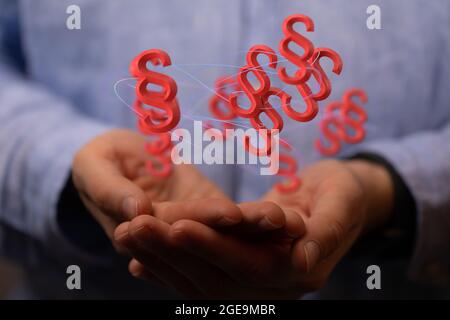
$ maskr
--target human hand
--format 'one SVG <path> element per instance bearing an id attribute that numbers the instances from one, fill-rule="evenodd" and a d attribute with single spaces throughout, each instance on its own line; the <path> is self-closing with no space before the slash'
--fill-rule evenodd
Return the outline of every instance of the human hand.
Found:
<path id="1" fill-rule="evenodd" d="M 172 174 L 167 178 L 162 178 L 150 175 L 145 169 L 145 163 L 148 158 L 144 150 L 145 141 L 144 137 L 130 130 L 113 130 L 95 138 L 80 149 L 75 157 L 72 168 L 73 181 L 85 206 L 103 228 L 108 236 L 112 239 L 113 231 L 120 222 L 127 221 L 140 214 L 149 214 L 153 213 L 152 202 L 179 201 L 190 199 L 215 198 L 227 198 L 224 194 L 211 182 L 192 166 L 186 165 L 174 166 Z"/>
<path id="2" fill-rule="evenodd" d="M 260 241 L 252 242 L 219 232 L 195 221 L 182 220 L 170 225 L 149 217 L 123 224 L 116 230 L 116 235 L 123 235 L 122 241 L 134 254 L 135 258 L 130 264 L 130 270 L 136 277 L 158 279 L 186 295 L 197 297 L 268 298 L 294 298 L 321 287 L 336 264 L 348 250 L 362 232 L 383 224 L 389 217 L 393 191 L 389 175 L 382 167 L 363 161 L 321 161 L 303 172 L 302 177 L 302 186 L 295 194 L 283 195 L 271 190 L 264 199 L 272 201 L 287 212 L 293 213 L 304 218 L 306 226 L 306 234 L 302 237 L 304 230 L 299 232 L 299 239 L 295 241 L 271 242 Z M 136 237 L 145 241 L 145 247 L 136 245 Z"/>
<path id="3" fill-rule="evenodd" d="M 302 173 L 302 186 L 297 192 L 289 194 L 282 194 L 272 189 L 263 199 L 277 203 L 281 208 L 294 210 L 300 213 L 304 219 L 306 227 L 306 234 L 294 244 L 292 252 L 292 265 L 298 273 L 296 279 L 298 287 L 308 291 L 319 289 L 325 284 L 328 277 L 335 266 L 348 251 L 361 234 L 382 226 L 387 222 L 391 214 L 393 198 L 393 186 L 389 174 L 385 168 L 379 165 L 362 160 L 341 161 L 331 160 L 325 160 L 313 165 Z"/>
<path id="4" fill-rule="evenodd" d="M 196 233 L 202 229 L 211 227 L 211 235 L 205 234 L 204 241 L 212 241 L 219 244 L 216 254 L 221 256 L 221 246 L 212 234 L 217 234 L 231 240 L 235 239 L 239 243 L 257 244 L 280 253 L 288 251 L 293 241 L 304 233 L 304 223 L 299 214 L 289 210 L 284 211 L 277 205 L 271 202 L 250 202 L 237 205 L 227 200 L 221 199 L 204 199 L 184 202 L 168 202 L 154 206 L 153 216 L 145 215 L 139 216 L 118 226 L 115 232 L 115 238 L 118 245 L 126 250 L 133 258 L 128 266 L 130 271 L 135 277 L 162 284 L 186 296 L 198 298 L 224 297 L 233 294 L 241 294 L 246 297 L 255 295 L 251 288 L 247 290 L 216 266 L 203 261 L 195 253 L 185 250 L 180 244 L 183 240 L 184 235 L 179 233 Z M 216 217 L 225 215 L 240 216 L 241 220 L 238 224 L 220 226 Z M 238 261 L 247 262 L 247 257 L 241 257 L 241 251 L 238 247 L 234 255 L 237 261 L 235 271 L 239 274 L 246 265 L 240 266 Z M 231 246 L 226 245 L 224 254 L 230 254 Z"/>

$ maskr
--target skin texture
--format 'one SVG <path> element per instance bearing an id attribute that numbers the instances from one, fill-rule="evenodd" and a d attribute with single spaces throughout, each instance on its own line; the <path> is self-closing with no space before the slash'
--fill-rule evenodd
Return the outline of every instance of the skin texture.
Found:
<path id="1" fill-rule="evenodd" d="M 361 234 L 384 225 L 389 218 L 392 210 L 393 187 L 389 175 L 383 167 L 363 161 L 320 161 L 302 172 L 302 186 L 297 192 L 283 196 L 272 189 L 258 204 L 270 212 L 282 210 L 287 225 L 300 221 L 304 222 L 303 230 L 298 237 L 262 237 L 250 240 L 235 234 L 226 233 L 201 223 L 187 219 L 181 219 L 171 224 L 151 216 L 139 217 L 118 226 L 115 233 L 115 239 L 133 257 L 129 266 L 130 272 L 136 277 L 161 283 L 187 296 L 195 298 L 297 298 L 307 292 L 317 290 L 323 286 L 334 267 L 351 247 Z M 248 206 L 239 206 L 244 215 L 253 209 L 255 204 Z M 203 206 L 198 210 L 205 210 L 205 216 L 210 207 Z"/>
<path id="2" fill-rule="evenodd" d="M 270 237 L 287 237 L 287 232 L 297 237 L 303 230 L 303 221 L 299 218 L 287 225 L 284 212 L 274 204 L 266 206 L 259 203 L 243 204 L 246 214 L 223 193 L 219 188 L 200 173 L 194 166 L 186 165 L 175 166 L 170 178 L 164 179 L 149 175 L 145 169 L 145 163 L 148 159 L 144 151 L 145 140 L 143 136 L 129 130 L 113 130 L 95 138 L 80 149 L 75 157 L 72 168 L 73 181 L 85 206 L 102 227 L 112 241 L 115 228 L 120 224 L 141 215 L 151 215 L 170 224 L 182 219 L 190 219 L 229 233 L 259 236 L 263 234 Z M 121 253 L 127 251 L 113 240 L 114 247 Z"/>
<path id="3" fill-rule="evenodd" d="M 393 187 L 388 174 L 382 167 L 363 161 L 320 161 L 301 172 L 302 186 L 297 192 L 282 195 L 272 190 L 259 201 L 236 204 L 226 197 L 216 186 L 193 167 L 187 165 L 175 166 L 173 174 L 166 180 L 148 175 L 145 170 L 144 137 L 129 130 L 114 130 L 95 138 L 79 151 L 73 163 L 73 180 L 83 202 L 111 239 L 118 252 L 131 256 L 129 271 L 136 277 L 158 283 L 191 298 L 294 298 L 323 286 L 334 267 L 363 232 L 383 226 L 391 213 Z"/>
<path id="4" fill-rule="evenodd" d="M 145 139 L 140 135 L 129 130 L 113 130 L 95 138 L 83 147 L 76 155 L 73 163 L 72 172 L 73 180 L 84 204 L 104 229 L 107 234 L 111 238 L 114 230 L 120 222 L 127 221 L 141 214 L 153 214 L 152 200 L 161 202 L 170 200 L 181 201 L 192 199 L 218 198 L 227 199 L 225 195 L 211 182 L 201 175 L 193 166 L 178 166 L 169 179 L 162 179 L 148 175 L 145 170 L 144 165 L 147 159 L 144 150 Z M 239 216 L 230 211 L 230 219 L 240 220 Z"/>

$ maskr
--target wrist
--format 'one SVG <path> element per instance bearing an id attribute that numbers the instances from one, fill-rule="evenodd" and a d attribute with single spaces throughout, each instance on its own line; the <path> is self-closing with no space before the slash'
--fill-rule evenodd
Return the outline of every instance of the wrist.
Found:
<path id="1" fill-rule="evenodd" d="M 366 209 L 364 223 L 363 232 L 366 233 L 372 230 L 382 227 L 387 224 L 393 212 L 394 194 L 394 187 L 392 179 L 388 171 L 383 165 L 360 159 L 356 159 L 354 160 L 349 160 L 344 162 L 347 167 L 359 181 L 363 190 L 365 206 Z"/>

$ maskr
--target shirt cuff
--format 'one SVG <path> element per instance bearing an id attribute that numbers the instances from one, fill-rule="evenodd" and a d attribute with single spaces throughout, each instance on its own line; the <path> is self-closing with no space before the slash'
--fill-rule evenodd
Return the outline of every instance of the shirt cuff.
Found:
<path id="1" fill-rule="evenodd" d="M 403 179 L 392 164 L 385 158 L 378 154 L 370 152 L 360 152 L 347 159 L 356 159 L 368 161 L 383 166 L 389 174 L 394 187 L 394 195 L 393 210 L 391 218 L 382 230 L 378 230 L 362 237 L 351 253 L 357 256 L 363 252 L 368 252 L 380 258 L 399 257 L 410 258 L 413 252 L 415 235 L 417 227 L 417 209 L 415 200 L 411 192 Z"/>
<path id="2" fill-rule="evenodd" d="M 116 255 L 111 242 L 98 222 L 93 217 L 83 203 L 78 192 L 73 183 L 72 176 L 70 175 L 60 195 L 57 207 L 57 222 L 59 229 L 66 239 L 85 252 L 100 257 L 106 258 Z"/>
<path id="3" fill-rule="evenodd" d="M 39 214 L 30 214 L 36 220 L 29 224 L 33 228 L 30 233 L 43 243 L 45 249 L 54 257 L 63 262 L 105 264 L 109 264 L 104 258 L 85 250 L 71 241 L 73 234 L 78 233 L 79 237 L 85 237 L 87 232 L 83 228 L 83 224 L 74 224 L 69 234 L 66 227 L 62 228 L 59 222 L 58 208 L 59 200 L 70 176 L 74 156 L 80 148 L 95 137 L 112 129 L 110 126 L 85 118 L 80 115 L 73 114 L 69 121 L 57 129 L 53 135 L 44 140 L 40 140 L 40 143 L 34 154 L 36 158 L 28 160 L 31 162 L 28 166 L 30 180 L 26 187 L 27 209 Z M 33 207 L 32 203 L 39 204 L 39 207 Z M 84 213 L 80 213 L 81 218 Z M 43 164 L 47 164 L 44 168 Z"/>

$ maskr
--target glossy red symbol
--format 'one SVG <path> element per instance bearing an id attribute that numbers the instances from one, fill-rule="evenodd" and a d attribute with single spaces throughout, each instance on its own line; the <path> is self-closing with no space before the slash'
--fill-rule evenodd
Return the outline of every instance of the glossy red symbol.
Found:
<path id="1" fill-rule="evenodd" d="M 285 140 L 280 140 L 280 156 L 279 160 L 281 165 L 277 174 L 279 176 L 285 177 L 284 181 L 274 185 L 278 192 L 283 193 L 291 193 L 297 191 L 301 184 L 301 180 L 297 174 L 298 167 L 296 159 L 290 155 L 284 152 L 283 149 L 291 151 L 291 147 L 287 143 Z"/>
<path id="2" fill-rule="evenodd" d="M 319 84 L 320 88 L 319 92 L 313 95 L 312 98 L 316 101 L 321 101 L 327 99 L 331 93 L 332 88 L 331 83 L 327 75 L 323 69 L 320 63 L 321 59 L 327 58 L 331 60 L 333 64 L 332 72 L 338 75 L 342 72 L 343 64 L 342 60 L 339 54 L 333 50 L 328 48 L 316 48 L 313 55 L 310 59 L 311 66 L 316 72 L 311 73 Z"/>
<path id="3" fill-rule="evenodd" d="M 355 144 L 361 142 L 365 137 L 365 131 L 364 124 L 367 120 L 367 114 L 365 110 L 353 101 L 354 97 L 358 97 L 362 103 L 367 103 L 368 99 L 366 93 L 360 89 L 349 89 L 344 94 L 342 101 L 336 101 L 329 104 L 325 109 L 324 117 L 319 124 L 320 130 L 327 141 L 328 146 L 325 146 L 319 138 L 315 142 L 315 147 L 323 156 L 331 156 L 340 152 L 341 148 L 341 142 L 343 141 L 350 144 Z M 349 134 L 346 128 L 350 127 L 354 133 L 353 135 Z M 358 115 L 356 120 L 352 115 L 352 114 Z"/>
<path id="4" fill-rule="evenodd" d="M 343 102 L 343 107 L 341 110 L 341 117 L 345 125 L 351 127 L 354 132 L 354 135 L 351 135 L 346 131 L 343 137 L 343 140 L 348 143 L 353 144 L 361 142 L 365 137 L 365 133 L 364 124 L 367 120 L 367 113 L 361 106 L 357 104 L 353 101 L 354 97 L 358 97 L 363 104 L 367 103 L 368 99 L 366 94 L 363 90 L 359 89 L 349 89 L 344 93 Z M 357 120 L 351 115 L 354 114 L 358 116 Z"/>
<path id="5" fill-rule="evenodd" d="M 324 137 L 327 141 L 328 146 L 324 145 L 322 141 L 318 138 L 315 142 L 315 147 L 322 155 L 327 156 L 331 156 L 336 154 L 340 152 L 341 148 L 341 144 L 340 142 L 344 134 L 344 129 L 341 122 L 339 118 L 333 115 L 331 111 L 325 111 L 324 117 L 319 123 L 319 127 Z M 336 108 L 341 108 L 341 102 L 333 102 L 326 107 L 330 110 Z"/>
<path id="6" fill-rule="evenodd" d="M 217 118 L 223 120 L 230 120 L 236 118 L 236 114 L 230 106 L 229 99 L 230 101 L 230 93 L 226 90 L 231 89 L 233 93 L 238 94 L 240 90 L 240 87 L 235 78 L 229 76 L 218 78 L 215 84 L 215 95 L 212 96 L 209 102 L 209 107 L 210 113 L 214 115 Z"/>
<path id="7" fill-rule="evenodd" d="M 301 122 L 306 122 L 310 121 L 317 115 L 318 111 L 318 106 L 317 102 L 314 98 L 311 90 L 307 83 L 311 75 L 310 72 L 305 80 L 306 81 L 296 85 L 297 90 L 305 104 L 305 110 L 301 112 L 297 111 L 292 105 L 292 96 L 288 95 L 284 95 L 282 106 L 284 112 L 292 119 Z M 312 70 L 316 73 L 317 71 Z"/>
<path id="8" fill-rule="evenodd" d="M 259 156 L 264 155 L 262 156 L 270 155 L 272 150 L 272 130 L 278 130 L 278 132 L 281 132 L 284 124 L 281 115 L 274 109 L 269 100 L 271 96 L 277 96 L 282 102 L 286 94 L 285 92 L 278 88 L 272 87 L 266 93 L 263 98 L 264 103 L 263 107 L 258 109 L 258 113 L 254 117 L 250 118 L 250 122 L 253 127 L 258 130 L 258 132 L 263 138 L 265 142 L 263 148 L 260 148 L 252 146 L 250 141 L 250 137 L 244 135 L 244 146 L 247 151 L 251 153 Z M 261 116 L 265 113 L 272 123 L 272 128 L 267 128 L 262 121 Z"/>
<path id="9" fill-rule="evenodd" d="M 249 108 L 241 107 L 238 102 L 238 97 L 239 93 L 232 93 L 230 96 L 230 104 L 234 112 L 241 117 L 250 118 L 254 117 L 259 113 L 258 109 L 262 108 L 264 103 L 263 98 L 271 86 L 270 79 L 258 61 L 258 56 L 265 55 L 269 60 L 268 67 L 275 70 L 278 62 L 276 53 L 270 47 L 263 45 L 256 45 L 249 49 L 246 57 L 247 65 L 241 68 L 237 77 L 238 82 L 240 87 L 249 100 L 250 104 Z M 256 89 L 249 80 L 248 77 L 249 73 L 253 74 L 259 82 L 259 85 Z"/>
<path id="10" fill-rule="evenodd" d="M 278 72 L 279 76 L 282 81 L 288 84 L 297 85 L 304 81 L 308 77 L 310 66 L 308 61 L 311 57 L 313 55 L 314 47 L 311 41 L 294 30 L 294 25 L 297 23 L 303 23 L 307 32 L 314 32 L 314 22 L 307 16 L 299 14 L 289 16 L 284 20 L 282 28 L 285 36 L 280 43 L 279 48 L 281 55 L 298 68 L 293 77 L 288 75 L 285 67 L 279 67 Z M 290 49 L 289 44 L 294 43 L 303 49 L 303 54 L 301 55 Z"/>
<path id="11" fill-rule="evenodd" d="M 150 174 L 154 176 L 165 178 L 171 174 L 172 164 L 170 154 L 172 147 L 172 143 L 170 137 L 170 132 L 163 133 L 153 134 L 154 139 L 146 143 L 145 147 L 147 151 L 152 157 L 152 159 L 148 160 L 146 164 L 146 167 Z"/>
<path id="12" fill-rule="evenodd" d="M 297 111 L 292 105 L 292 97 L 289 95 L 283 104 L 283 111 L 292 119 L 301 122 L 308 122 L 315 118 L 318 112 L 318 102 L 327 99 L 331 93 L 332 88 L 331 83 L 327 75 L 321 66 L 320 61 L 324 58 L 329 58 L 333 63 L 333 67 L 332 71 L 337 74 L 341 73 L 343 64 L 339 55 L 333 50 L 326 48 L 318 48 L 314 50 L 315 54 L 310 58 L 311 68 L 303 81 L 296 85 L 297 90 L 305 105 L 305 110 L 301 112 Z M 312 75 L 319 84 L 320 88 L 318 92 L 314 94 L 311 89 L 308 83 L 311 77 Z"/>
<path id="13" fill-rule="evenodd" d="M 142 118 L 138 118 L 137 124 L 139 131 L 150 138 L 151 140 L 145 144 L 145 151 L 149 154 L 151 159 L 147 160 L 146 165 L 147 171 L 153 176 L 164 178 L 169 176 L 172 170 L 172 166 L 170 154 L 173 145 L 172 144 L 170 136 L 170 132 L 156 133 L 150 131 L 147 125 Z M 164 120 L 164 115 L 157 112 L 155 114 L 155 119 L 159 119 Z M 139 101 L 136 101 L 134 106 L 136 110 L 140 110 L 135 106 L 138 106 Z"/>
<path id="14" fill-rule="evenodd" d="M 136 91 L 137 100 L 136 107 L 137 111 L 142 115 L 142 126 L 146 126 L 148 131 L 156 133 L 166 132 L 174 128 L 178 123 L 180 119 L 180 111 L 178 103 L 176 99 L 177 89 L 175 81 L 170 77 L 164 74 L 148 69 L 149 63 L 155 66 L 161 65 L 165 67 L 170 65 L 171 61 L 169 56 L 166 52 L 156 49 L 151 49 L 143 52 L 134 58 L 130 65 L 130 73 L 137 78 Z M 158 109 L 157 113 L 161 115 L 164 111 L 164 121 L 162 116 L 155 120 L 155 111 L 148 107 L 154 107 Z M 162 88 L 158 91 L 148 89 L 149 85 L 153 85 Z"/>
<path id="15" fill-rule="evenodd" d="M 171 62 L 169 55 L 164 51 L 156 49 L 152 49 L 143 52 L 134 58 L 130 65 L 130 73 L 137 79 L 136 90 L 136 99 L 133 106 L 136 112 L 139 116 L 137 125 L 140 132 L 148 136 L 150 139 L 145 146 L 145 151 L 150 155 L 150 159 L 146 163 L 146 167 L 149 173 L 153 176 L 164 178 L 168 177 L 172 171 L 172 164 L 170 154 L 172 148 L 172 144 L 169 131 L 175 127 L 179 122 L 180 118 L 180 109 L 176 98 L 177 88 L 175 81 L 170 77 L 164 74 L 148 69 L 149 64 L 156 66 L 160 65 L 164 67 L 169 66 Z M 160 88 L 160 90 L 153 90 L 149 89 L 150 84 Z"/>
<path id="16" fill-rule="evenodd" d="M 222 122 L 222 130 L 218 129 L 217 130 L 221 139 L 223 140 L 227 138 L 227 129 L 231 129 L 235 126 L 230 122 L 237 117 L 237 114 L 235 113 L 230 105 L 230 94 L 234 93 L 238 95 L 241 91 L 240 87 L 235 78 L 228 76 L 222 77 L 216 80 L 215 85 L 215 93 L 209 101 L 209 110 L 211 114 Z M 205 129 L 216 129 L 213 124 L 208 120 L 204 125 Z"/>

